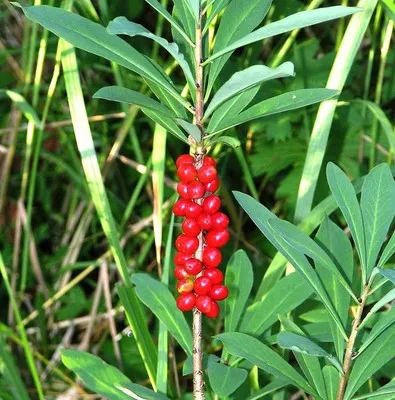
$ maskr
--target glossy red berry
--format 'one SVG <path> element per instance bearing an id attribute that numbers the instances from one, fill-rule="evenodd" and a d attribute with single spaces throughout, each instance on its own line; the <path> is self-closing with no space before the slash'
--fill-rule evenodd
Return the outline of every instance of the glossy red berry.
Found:
<path id="1" fill-rule="evenodd" d="M 185 207 L 185 216 L 188 218 L 198 218 L 201 213 L 203 212 L 203 207 L 198 204 L 192 201 L 188 201 L 188 202 Z"/>
<path id="2" fill-rule="evenodd" d="M 180 293 L 192 292 L 192 291 L 194 287 L 194 283 L 192 279 L 190 278 L 186 278 L 181 280 L 177 283 L 177 291 Z"/>
<path id="3" fill-rule="evenodd" d="M 222 260 L 222 255 L 219 249 L 214 247 L 205 247 L 203 251 L 203 264 L 209 269 L 218 267 Z"/>
<path id="4" fill-rule="evenodd" d="M 222 285 L 216 285 L 212 286 L 209 292 L 209 296 L 214 300 L 218 300 L 218 301 L 226 299 L 228 296 L 228 289 L 226 286 Z"/>
<path id="5" fill-rule="evenodd" d="M 213 247 L 222 247 L 227 244 L 227 243 L 229 239 L 229 233 L 227 229 L 222 229 L 224 230 L 212 230 L 208 232 L 205 238 L 206 242 L 207 245 Z"/>
<path id="6" fill-rule="evenodd" d="M 214 302 L 213 301 L 209 296 L 205 295 L 201 296 L 199 296 L 196 298 L 196 302 L 195 304 L 199 311 L 206 314 L 206 313 L 210 313 L 211 309 L 212 310 Z"/>
<path id="7" fill-rule="evenodd" d="M 214 168 L 217 164 L 215 159 L 209 156 L 205 156 L 203 160 L 203 165 L 206 166 L 214 166 Z"/>
<path id="8" fill-rule="evenodd" d="M 176 266 L 174 270 L 174 274 L 177 280 L 182 280 L 188 277 L 189 277 L 189 275 L 185 269 L 186 268 L 184 268 L 180 266 Z"/>
<path id="9" fill-rule="evenodd" d="M 185 312 L 193 309 L 195 305 L 196 300 L 196 296 L 192 293 L 182 293 L 177 299 L 176 304 L 177 302 L 177 306 L 180 310 Z"/>
<path id="10" fill-rule="evenodd" d="M 205 193 L 206 190 L 204 185 L 201 182 L 197 181 L 193 181 L 189 183 L 187 189 L 187 194 L 188 198 L 193 199 L 199 199 L 203 197 Z"/>
<path id="11" fill-rule="evenodd" d="M 202 276 L 200 277 L 199 277 L 195 280 L 193 288 L 194 292 L 199 295 L 203 295 L 207 294 L 210 290 L 212 286 L 212 282 L 211 281 L 208 277 Z"/>
<path id="12" fill-rule="evenodd" d="M 208 214 L 202 213 L 204 214 L 200 214 L 197 220 L 197 221 L 199 225 L 202 230 L 210 230 L 212 227 L 212 216 Z"/>
<path id="13" fill-rule="evenodd" d="M 188 203 L 186 200 L 181 199 L 176 202 L 173 207 L 173 212 L 176 216 L 180 217 L 185 216 L 186 207 Z"/>
<path id="14" fill-rule="evenodd" d="M 187 273 L 191 275 L 197 275 L 202 271 L 203 267 L 203 265 L 201 261 L 195 258 L 189 258 L 185 263 L 184 268 Z"/>
<path id="15" fill-rule="evenodd" d="M 192 254 L 195 253 L 199 246 L 199 242 L 197 238 L 198 237 L 193 237 L 187 236 L 182 234 L 178 236 L 176 240 L 175 245 L 178 251 L 184 253 L 188 254 Z"/>
<path id="16" fill-rule="evenodd" d="M 189 194 L 189 184 L 185 182 L 179 182 L 177 186 L 177 191 L 181 198 L 184 199 L 190 199 Z"/>
<path id="17" fill-rule="evenodd" d="M 180 180 L 184 182 L 190 182 L 195 180 L 197 176 L 197 173 L 196 169 L 193 164 L 183 164 L 177 169 L 177 174 Z"/>
<path id="18" fill-rule="evenodd" d="M 203 165 L 198 171 L 198 177 L 199 181 L 205 184 L 206 184 L 212 181 L 217 178 L 217 171 L 215 167 L 207 165 Z"/>
<path id="19" fill-rule="evenodd" d="M 182 164 L 192 164 L 194 161 L 194 157 L 188 154 L 184 154 L 179 156 L 176 161 L 176 166 L 178 169 L 181 165 Z"/>
<path id="20" fill-rule="evenodd" d="M 202 275 L 208 277 L 211 281 L 213 285 L 217 285 L 222 283 L 224 278 L 223 274 L 220 270 L 216 268 L 211 268 L 213 269 L 205 269 Z"/>
<path id="21" fill-rule="evenodd" d="M 210 311 L 205 313 L 206 316 L 210 318 L 215 318 L 219 315 L 220 309 L 220 308 L 216 301 L 213 301 L 211 310 Z"/>
<path id="22" fill-rule="evenodd" d="M 182 268 L 185 264 L 185 261 L 192 257 L 190 256 L 192 255 L 188 254 L 177 252 L 174 257 L 174 263 L 178 266 L 182 266 Z"/>
<path id="23" fill-rule="evenodd" d="M 216 195 L 209 195 L 204 199 L 203 204 L 203 211 L 208 214 L 212 214 L 217 213 L 221 206 L 221 201 L 219 197 Z"/>
<path id="24" fill-rule="evenodd" d="M 206 184 L 205 183 L 205 187 L 206 191 L 213 193 L 217 191 L 220 185 L 219 179 L 217 178 L 215 178 L 215 179 Z"/>
<path id="25" fill-rule="evenodd" d="M 183 221 L 182 226 L 182 230 L 186 236 L 198 236 L 201 231 L 201 229 L 196 219 L 192 218 L 187 218 Z"/>
<path id="26" fill-rule="evenodd" d="M 212 229 L 219 230 L 225 229 L 228 227 L 229 223 L 229 218 L 225 214 L 221 212 L 217 212 L 211 216 L 212 224 Z"/>

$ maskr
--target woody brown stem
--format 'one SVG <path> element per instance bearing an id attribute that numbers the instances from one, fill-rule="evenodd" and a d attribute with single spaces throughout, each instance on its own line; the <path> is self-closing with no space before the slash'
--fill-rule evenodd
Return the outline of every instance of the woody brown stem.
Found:
<path id="1" fill-rule="evenodd" d="M 369 286 L 365 285 L 359 304 L 357 308 L 356 315 L 354 320 L 352 324 L 352 328 L 351 333 L 348 340 L 344 358 L 343 367 L 343 374 L 339 382 L 339 386 L 336 400 L 343 400 L 349 377 L 351 370 L 351 366 L 353 354 L 353 351 L 359 328 L 361 323 L 363 311 L 369 294 Z"/>
<path id="2" fill-rule="evenodd" d="M 201 64 L 203 55 L 202 44 L 202 30 L 201 28 L 203 15 L 200 7 L 200 12 L 198 24 L 196 30 L 195 64 L 196 70 L 195 82 L 196 86 L 195 121 L 201 132 L 201 139 L 195 154 L 195 166 L 197 170 L 202 166 L 203 158 L 203 143 L 204 131 L 202 121 L 204 113 L 204 101 L 203 78 L 203 68 Z M 205 400 L 203 371 L 202 362 L 203 355 L 202 346 L 202 313 L 195 307 L 193 313 L 193 386 L 194 400 Z M 201 232 L 199 236 L 199 247 L 194 257 L 202 261 L 203 245 L 203 237 Z M 198 203 L 202 202 L 201 198 Z"/>

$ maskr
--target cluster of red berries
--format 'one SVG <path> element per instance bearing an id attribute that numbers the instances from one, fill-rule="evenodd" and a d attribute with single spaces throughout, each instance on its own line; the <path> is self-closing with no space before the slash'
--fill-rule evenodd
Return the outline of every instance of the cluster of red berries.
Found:
<path id="1" fill-rule="evenodd" d="M 216 168 L 216 161 L 208 156 L 201 156 L 199 163 L 193 156 L 185 154 L 176 159 L 177 173 L 180 180 L 177 187 L 180 198 L 173 207 L 173 211 L 176 216 L 185 217 L 182 223 L 182 232 L 177 238 L 175 244 L 177 251 L 174 260 L 176 266 L 174 272 L 175 276 L 178 281 L 177 289 L 180 294 L 177 300 L 177 306 L 182 311 L 190 311 L 195 307 L 207 316 L 213 318 L 217 317 L 220 310 L 217 301 L 224 300 L 228 295 L 228 289 L 223 284 L 223 273 L 217 268 L 221 262 L 222 256 L 219 248 L 224 246 L 229 241 L 229 233 L 227 229 L 230 220 L 224 213 L 220 212 L 221 200 L 217 195 L 213 194 L 219 187 L 219 181 Z M 203 247 L 199 248 L 202 242 Z"/>

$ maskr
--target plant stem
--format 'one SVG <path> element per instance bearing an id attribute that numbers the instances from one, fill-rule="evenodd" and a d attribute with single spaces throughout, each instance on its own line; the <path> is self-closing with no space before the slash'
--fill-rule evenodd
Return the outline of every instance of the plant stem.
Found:
<path id="1" fill-rule="evenodd" d="M 348 380 L 351 370 L 351 365 L 353 354 L 353 350 L 355 342 L 357 337 L 359 326 L 360 326 L 363 312 L 369 293 L 370 288 L 369 285 L 365 285 L 363 291 L 357 310 L 355 318 L 352 324 L 352 330 L 348 340 L 344 360 L 343 365 L 343 369 L 344 373 L 340 379 L 338 391 L 336 400 L 343 400 Z"/>
<path id="2" fill-rule="evenodd" d="M 202 121 L 204 113 L 204 100 L 203 77 L 203 69 L 202 62 L 203 58 L 202 41 L 202 29 L 201 27 L 203 14 L 199 6 L 199 18 L 196 30 L 195 63 L 196 69 L 196 74 L 195 78 L 196 88 L 195 119 L 195 124 L 201 129 L 201 139 L 195 154 L 195 166 L 197 170 L 202 166 L 204 150 L 203 145 L 204 131 Z M 195 307 L 193 313 L 193 391 L 195 400 L 205 400 L 202 361 L 203 356 L 202 347 L 202 313 Z M 199 247 L 194 257 L 202 261 L 203 245 L 203 237 L 201 232 L 199 238 Z M 202 202 L 201 198 L 198 203 Z"/>

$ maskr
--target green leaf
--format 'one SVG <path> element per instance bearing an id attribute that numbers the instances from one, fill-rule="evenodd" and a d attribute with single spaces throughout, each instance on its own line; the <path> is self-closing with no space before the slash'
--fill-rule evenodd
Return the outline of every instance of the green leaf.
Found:
<path id="1" fill-rule="evenodd" d="M 276 218 L 268 220 L 269 225 L 277 232 L 293 247 L 297 250 L 316 261 L 321 263 L 341 284 L 354 299 L 358 304 L 358 299 L 354 294 L 350 286 L 329 256 L 318 244 L 297 227 L 287 221 Z"/>
<path id="2" fill-rule="evenodd" d="M 184 73 L 189 85 L 190 91 L 195 91 L 196 86 L 195 86 L 193 74 L 184 56 L 179 50 L 177 43 L 169 43 L 167 40 L 152 33 L 143 26 L 139 24 L 129 21 L 127 18 L 123 17 L 118 17 L 111 21 L 107 27 L 107 32 L 114 35 L 124 34 L 131 37 L 138 36 L 146 37 L 155 41 L 167 51 L 171 54 L 173 58 L 177 61 Z"/>
<path id="3" fill-rule="evenodd" d="M 354 264 L 352 246 L 347 236 L 343 230 L 326 217 L 320 227 L 315 239 L 326 251 L 343 275 L 347 277 L 349 281 L 352 281 Z M 350 297 L 337 279 L 321 262 L 316 261 L 316 271 L 335 307 L 344 326 L 347 326 L 350 301 Z M 329 322 L 334 340 L 336 352 L 339 359 L 343 358 L 345 347 L 345 341 L 338 331 L 334 323 L 330 320 Z"/>
<path id="4" fill-rule="evenodd" d="M 366 282 L 366 259 L 365 236 L 363 225 L 362 213 L 356 195 L 355 189 L 343 171 L 333 163 L 328 163 L 327 168 L 327 179 L 332 193 L 348 225 L 356 247 L 362 266 L 363 281 Z"/>
<path id="5" fill-rule="evenodd" d="M 237 250 L 232 256 L 226 267 L 225 284 L 229 289 L 229 295 L 225 302 L 225 332 L 229 332 L 236 331 L 247 301 L 250 294 L 253 283 L 253 270 L 252 265 L 245 251 L 243 250 Z"/>
<path id="6" fill-rule="evenodd" d="M 231 354 L 238 357 L 244 358 L 261 369 L 278 377 L 315 396 L 317 396 L 316 392 L 302 376 L 289 364 L 285 360 L 269 347 L 265 345 L 255 338 L 246 334 L 234 332 L 235 333 L 225 333 L 214 336 L 223 343 L 227 351 Z"/>
<path id="7" fill-rule="evenodd" d="M 140 273 L 132 275 L 132 282 L 135 286 L 136 293 L 139 298 L 166 326 L 169 331 L 185 351 L 187 355 L 191 355 L 192 334 L 183 314 L 177 307 L 174 297 L 165 285 L 146 274 Z"/>
<path id="8" fill-rule="evenodd" d="M 163 70 L 159 71 L 158 66 L 153 64 L 152 60 L 141 54 L 127 43 L 118 37 L 108 33 L 104 27 L 85 18 L 62 9 L 48 6 L 33 6 L 31 7 L 22 7 L 26 17 L 33 21 L 38 23 L 47 29 L 76 47 L 104 58 L 117 63 L 147 79 L 151 80 L 159 85 L 169 94 L 186 107 L 189 107 L 189 103 L 181 97 L 169 80 L 165 78 L 165 74 Z"/>
<path id="9" fill-rule="evenodd" d="M 264 39 L 294 30 L 340 18 L 362 11 L 362 9 L 354 7 L 349 7 L 336 6 L 332 7 L 324 7 L 319 9 L 313 10 L 302 11 L 267 25 L 249 34 L 241 39 L 234 42 L 230 45 L 218 51 L 214 46 L 214 54 L 206 60 L 205 64 L 213 62 L 215 59 L 235 50 L 236 49 Z"/>
<path id="10" fill-rule="evenodd" d="M 369 393 L 361 396 L 353 397 L 353 400 L 357 400 L 370 399 L 376 397 L 378 397 L 389 394 L 395 394 L 395 383 L 390 382 L 390 383 L 381 388 L 374 392 Z M 390 397 L 386 399 L 390 400 Z"/>
<path id="11" fill-rule="evenodd" d="M 221 398 L 226 397 L 233 393 L 246 379 L 249 373 L 244 369 L 228 366 L 220 362 L 219 358 L 211 355 L 208 359 L 208 375 L 211 387 L 216 394 Z"/>
<path id="12" fill-rule="evenodd" d="M 387 329 L 376 338 L 373 342 L 356 360 L 353 366 L 349 379 L 344 399 L 349 400 L 361 386 L 388 362 L 395 357 L 395 348 L 394 344 L 395 336 L 395 329 Z"/>
<path id="13" fill-rule="evenodd" d="M 246 400 L 258 400 L 266 396 L 283 388 L 289 384 L 285 381 L 277 378 L 265 386 L 260 390 L 248 397 Z"/>
<path id="14" fill-rule="evenodd" d="M 236 116 L 223 121 L 217 131 L 207 131 L 211 134 L 228 129 L 234 126 L 256 119 L 296 109 L 317 103 L 335 96 L 339 93 L 335 90 L 325 89 L 301 89 L 276 96 L 263 101 L 256 104 Z"/>
<path id="15" fill-rule="evenodd" d="M 219 137 L 214 139 L 209 142 L 210 146 L 211 145 L 218 143 L 224 144 L 228 146 L 233 148 L 237 148 L 241 146 L 239 139 L 229 136 L 221 136 Z"/>
<path id="16" fill-rule="evenodd" d="M 395 252 L 395 232 L 394 232 L 391 237 L 384 249 L 379 261 L 377 265 L 381 269 L 392 256 Z"/>
<path id="17" fill-rule="evenodd" d="M 214 111 L 217 108 L 227 100 L 245 91 L 266 81 L 283 77 L 294 76 L 294 65 L 290 62 L 285 62 L 276 68 L 272 68 L 262 65 L 255 65 L 234 74 L 231 77 L 216 93 L 206 109 L 204 116 L 203 121 L 207 119 Z"/>
<path id="18" fill-rule="evenodd" d="M 276 282 L 272 288 L 262 300 L 254 303 L 247 309 L 242 320 L 239 330 L 252 335 L 257 336 L 262 334 L 278 320 L 278 314 L 283 315 L 293 310 L 305 301 L 311 295 L 313 291 L 303 278 L 297 273 L 293 273 L 288 275 Z"/>
<path id="19" fill-rule="evenodd" d="M 144 0 L 149 4 L 169 22 L 172 26 L 193 48 L 194 44 L 182 28 L 166 9 L 165 9 L 161 3 L 156 0 Z"/>
<path id="20" fill-rule="evenodd" d="M 241 1 L 231 1 L 226 8 L 221 20 L 216 36 L 215 44 L 213 49 L 214 53 L 219 52 L 233 42 L 241 38 L 249 33 L 259 25 L 266 15 L 271 5 L 272 0 L 245 0 Z M 227 55 L 213 62 L 210 69 L 205 101 L 207 101 L 215 82 L 217 78 L 230 56 L 231 55 Z"/>
<path id="21" fill-rule="evenodd" d="M 202 137 L 202 133 L 200 129 L 197 125 L 192 124 L 186 121 L 181 119 L 176 119 L 177 123 L 190 135 L 198 142 L 200 142 Z"/>
<path id="22" fill-rule="evenodd" d="M 174 15 L 174 9 L 176 15 L 183 25 L 184 29 L 190 39 L 191 38 L 194 42 L 196 34 L 196 27 L 198 19 L 196 16 L 195 12 L 199 13 L 199 7 L 198 0 L 173 0 L 174 6 L 173 13 Z M 191 7 L 191 3 L 195 3 L 195 7 Z"/>
<path id="23" fill-rule="evenodd" d="M 280 332 L 277 338 L 277 342 L 280 347 L 294 351 L 313 356 L 322 357 L 326 358 L 340 373 L 343 373 L 342 367 L 338 359 L 332 355 L 327 352 L 317 344 L 309 339 L 308 337 L 289 332 Z"/>
<path id="24" fill-rule="evenodd" d="M 376 263 L 377 258 L 386 236 L 395 214 L 395 183 L 389 168 L 387 164 L 381 164 L 371 170 L 365 180 L 362 188 L 361 197 L 361 206 L 363 222 L 365 232 L 366 248 L 366 257 L 367 277 L 369 277 Z"/>
<path id="25" fill-rule="evenodd" d="M 378 268 L 378 272 L 384 277 L 388 280 L 395 284 L 395 270 L 393 269 L 384 269 L 380 268 L 379 270 Z"/>
<path id="26" fill-rule="evenodd" d="M 360 326 L 360 327 L 364 325 L 369 318 L 375 313 L 385 306 L 387 304 L 392 302 L 395 298 L 395 288 L 391 290 L 378 301 L 377 301 L 366 316 L 363 322 Z"/>
<path id="27" fill-rule="evenodd" d="M 327 394 L 327 400 L 336 400 L 338 388 L 339 386 L 340 376 L 339 372 L 333 367 L 328 365 L 323 367 L 323 372 Z"/>
<path id="28" fill-rule="evenodd" d="M 149 97 L 144 95 L 139 92 L 133 90 L 118 86 L 108 86 L 100 89 L 93 95 L 93 98 L 97 98 L 129 104 L 132 104 L 145 109 L 151 110 L 170 118 L 175 118 L 176 116 L 172 111 L 162 104 L 154 100 Z"/>
<path id="29" fill-rule="evenodd" d="M 344 338 L 347 338 L 343 325 L 324 288 L 316 273 L 304 255 L 295 250 L 285 239 L 274 230 L 268 223 L 269 219 L 276 219 L 276 216 L 261 204 L 249 196 L 239 192 L 233 192 L 237 200 L 242 207 L 261 231 L 271 242 L 288 260 L 311 286 L 326 308 L 333 319 Z"/>
<path id="30" fill-rule="evenodd" d="M 210 3 L 213 3 L 212 8 L 208 17 L 207 17 L 203 32 L 204 33 L 208 30 L 210 25 L 212 21 L 215 17 L 217 15 L 225 8 L 230 1 L 231 0 L 214 0 Z"/>
<path id="31" fill-rule="evenodd" d="M 61 349 L 61 355 L 63 364 L 77 375 L 89 389 L 110 400 L 121 400 L 130 399 L 130 397 L 122 392 L 119 388 L 126 387 L 133 391 L 134 394 L 148 400 L 167 400 L 165 396 L 158 394 L 147 388 L 133 383 L 121 372 L 116 368 L 106 363 L 98 357 L 82 351 Z"/>

